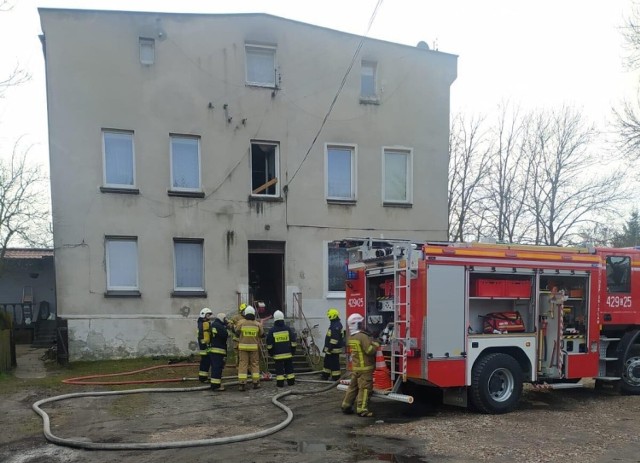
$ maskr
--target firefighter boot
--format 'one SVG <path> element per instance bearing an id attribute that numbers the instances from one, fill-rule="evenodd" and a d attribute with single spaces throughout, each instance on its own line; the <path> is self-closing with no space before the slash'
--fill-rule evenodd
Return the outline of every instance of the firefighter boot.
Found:
<path id="1" fill-rule="evenodd" d="M 253 385 L 253 389 L 259 389 L 261 387 L 260 382 L 254 382 Z"/>
<path id="2" fill-rule="evenodd" d="M 290 387 L 291 386 L 295 384 L 295 379 L 293 378 L 289 378 L 287 379 L 287 383 Z"/>
<path id="3" fill-rule="evenodd" d="M 284 380 L 277 380 L 277 384 L 276 382 L 277 387 L 284 387 Z"/>
<path id="4" fill-rule="evenodd" d="M 341 409 L 343 413 L 349 415 L 354 413 L 354 411 L 352 407 L 350 406 L 348 407 L 342 406 Z"/>
<path id="5" fill-rule="evenodd" d="M 239 387 L 239 391 L 245 391 L 245 385 L 244 383 L 240 383 Z"/>
<path id="6" fill-rule="evenodd" d="M 225 391 L 225 387 L 221 384 L 219 385 L 212 385 L 211 388 L 213 391 L 218 392 Z"/>
<path id="7" fill-rule="evenodd" d="M 325 380 L 325 381 L 329 379 L 329 373 L 323 371 L 321 374 L 321 380 Z"/>

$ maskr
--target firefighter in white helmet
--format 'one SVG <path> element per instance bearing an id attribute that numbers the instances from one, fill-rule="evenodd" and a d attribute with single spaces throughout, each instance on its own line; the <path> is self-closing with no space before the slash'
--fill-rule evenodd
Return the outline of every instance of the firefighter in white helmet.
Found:
<path id="1" fill-rule="evenodd" d="M 325 337 L 323 352 L 324 352 L 324 358 L 323 371 L 321 377 L 325 380 L 330 379 L 337 382 L 341 375 L 339 355 L 343 352 L 345 334 L 343 327 L 340 321 L 340 316 L 339 311 L 335 308 L 330 308 L 327 312 L 327 316 L 330 322 L 330 325 Z"/>
<path id="2" fill-rule="evenodd" d="M 255 319 L 255 309 L 251 306 L 247 306 L 244 311 L 244 318 L 237 323 L 235 327 L 235 331 L 239 338 L 238 351 L 239 356 L 238 371 L 239 389 L 243 392 L 248 378 L 247 371 L 250 370 L 254 389 L 258 389 L 260 385 L 259 356 L 259 343 L 264 334 L 263 326 Z"/>
<path id="3" fill-rule="evenodd" d="M 379 344 L 363 329 L 364 317 L 359 314 L 353 314 L 348 317 L 347 321 L 349 332 L 349 336 L 347 343 L 351 358 L 351 380 L 341 406 L 343 412 L 347 414 L 353 413 L 353 406 L 355 401 L 357 415 L 363 417 L 369 417 L 374 416 L 372 412 L 368 410 L 369 399 L 373 390 L 373 372 L 375 365 L 375 354 Z"/>
<path id="4" fill-rule="evenodd" d="M 277 387 L 283 387 L 286 378 L 288 385 L 294 385 L 295 381 L 292 356 L 295 355 L 296 344 L 296 335 L 294 330 L 285 324 L 284 319 L 284 315 L 282 311 L 276 310 L 273 315 L 274 323 L 266 338 L 268 353 L 274 359 L 276 372 Z"/>
<path id="5" fill-rule="evenodd" d="M 197 336 L 199 349 L 200 361 L 198 376 L 199 381 L 205 383 L 209 378 L 209 374 L 211 365 L 211 361 L 208 350 L 210 346 L 210 328 L 211 324 L 210 320 L 212 313 L 210 309 L 205 307 L 200 312 L 197 321 Z"/>

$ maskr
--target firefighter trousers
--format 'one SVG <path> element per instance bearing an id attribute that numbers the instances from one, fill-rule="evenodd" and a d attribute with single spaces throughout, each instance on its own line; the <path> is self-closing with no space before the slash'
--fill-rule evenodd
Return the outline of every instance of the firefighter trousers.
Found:
<path id="1" fill-rule="evenodd" d="M 205 347 L 204 351 L 201 349 L 199 353 L 200 357 L 200 362 L 199 367 L 198 378 L 200 382 L 205 382 L 209 379 L 209 375 L 211 366 L 211 358 Z"/>
<path id="2" fill-rule="evenodd" d="M 274 360 L 275 364 L 276 378 L 278 387 L 284 386 L 284 381 L 286 378 L 288 386 L 295 384 L 295 376 L 293 366 L 293 361 L 291 357 L 286 359 L 282 359 Z"/>
<path id="3" fill-rule="evenodd" d="M 225 364 L 226 357 L 224 354 L 216 353 L 210 353 L 211 365 L 211 376 L 210 383 L 212 389 L 216 389 L 220 388 L 222 375 Z"/>
<path id="4" fill-rule="evenodd" d="M 238 379 L 240 384 L 245 384 L 248 378 L 247 370 L 251 370 L 251 378 L 253 383 L 259 383 L 260 379 L 259 366 L 259 354 L 258 350 L 252 351 L 239 350 Z"/>
<path id="5" fill-rule="evenodd" d="M 339 354 L 333 354 L 325 353 L 322 376 L 325 380 L 330 378 L 336 382 L 341 376 Z"/>
<path id="6" fill-rule="evenodd" d="M 360 414 L 368 411 L 368 403 L 373 390 L 373 370 L 365 371 L 352 372 L 350 383 L 342 403 L 343 410 L 352 408 L 355 400 L 356 404 L 356 413 Z"/>

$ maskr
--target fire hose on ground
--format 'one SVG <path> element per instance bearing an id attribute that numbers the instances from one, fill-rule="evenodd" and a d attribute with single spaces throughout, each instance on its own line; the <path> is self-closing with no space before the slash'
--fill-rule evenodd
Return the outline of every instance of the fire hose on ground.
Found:
<path id="1" fill-rule="evenodd" d="M 276 433 L 290 424 L 293 419 L 293 411 L 279 400 L 289 395 L 309 395 L 328 391 L 337 386 L 339 390 L 344 390 L 346 381 L 336 381 L 324 387 L 308 391 L 298 391 L 290 390 L 276 394 L 271 400 L 274 405 L 285 412 L 286 418 L 276 425 L 256 432 L 232 436 L 206 439 L 157 443 L 140 442 L 124 443 L 88 442 L 75 439 L 66 439 L 54 435 L 51 431 L 49 415 L 39 407 L 45 404 L 82 397 L 94 397 L 148 393 L 190 392 L 208 390 L 210 386 L 205 386 L 186 388 L 146 388 L 117 391 L 90 392 L 65 394 L 38 401 L 33 404 L 32 409 L 43 419 L 43 433 L 48 441 L 58 445 L 82 449 L 101 450 L 147 450 L 183 448 L 227 444 L 260 438 Z M 412 404 L 414 398 L 400 394 L 391 395 L 374 392 L 373 396 Z M 83 378 L 70 378 L 71 384 L 96 384 L 92 383 L 81 382 L 82 379 L 96 378 L 100 375 Z M 298 376 L 319 373 L 319 372 L 299 373 Z M 225 383 L 225 385 L 237 385 L 238 381 Z M 127 383 L 135 384 L 148 381 L 132 381 Z M 104 384 L 123 384 L 123 382 L 113 382 Z M 180 381 L 186 381 L 190 378 L 181 378 Z M 106 376 L 115 376 L 121 374 L 105 375 Z M 177 381 L 179 379 L 166 381 Z"/>

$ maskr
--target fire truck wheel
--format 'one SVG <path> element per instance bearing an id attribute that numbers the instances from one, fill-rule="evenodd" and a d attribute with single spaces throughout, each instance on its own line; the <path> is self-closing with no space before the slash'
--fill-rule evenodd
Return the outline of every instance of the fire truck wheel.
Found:
<path id="1" fill-rule="evenodd" d="M 640 394 L 640 345 L 634 345 L 629 348 L 629 353 L 623 365 L 622 380 L 620 383 L 620 388 L 622 392 L 636 395 Z"/>
<path id="2" fill-rule="evenodd" d="M 522 392 L 523 383 L 521 367 L 512 356 L 502 353 L 491 353 L 478 359 L 472 370 L 472 383 L 470 387 L 470 397 L 473 408 L 483 413 L 498 414 L 510 412 L 518 405 Z"/>

